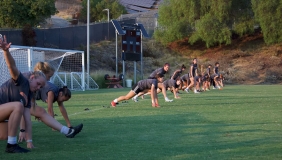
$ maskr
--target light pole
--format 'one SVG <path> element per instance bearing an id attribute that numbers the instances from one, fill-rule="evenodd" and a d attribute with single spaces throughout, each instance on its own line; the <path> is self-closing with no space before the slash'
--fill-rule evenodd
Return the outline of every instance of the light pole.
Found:
<path id="1" fill-rule="evenodd" d="M 90 70 L 89 72 L 90 60 L 90 36 L 89 38 L 90 34 L 90 28 L 89 30 L 90 19 L 90 0 L 87 0 L 87 78 L 88 76 L 87 81 L 87 86 L 88 88 L 86 89 L 89 89 L 89 78 L 90 72 L 89 74 Z"/>
<path id="2" fill-rule="evenodd" d="M 103 11 L 107 11 L 108 15 L 108 41 L 109 39 L 109 19 L 110 21 L 109 16 L 109 9 L 103 9 Z"/>

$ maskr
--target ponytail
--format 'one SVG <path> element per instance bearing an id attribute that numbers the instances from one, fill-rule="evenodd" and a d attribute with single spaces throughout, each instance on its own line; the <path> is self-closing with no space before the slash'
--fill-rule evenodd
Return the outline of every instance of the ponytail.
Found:
<path id="1" fill-rule="evenodd" d="M 63 96 L 70 98 L 71 98 L 71 91 L 66 87 L 68 86 L 64 86 L 58 90 L 60 91 L 58 92 L 62 92 Z"/>

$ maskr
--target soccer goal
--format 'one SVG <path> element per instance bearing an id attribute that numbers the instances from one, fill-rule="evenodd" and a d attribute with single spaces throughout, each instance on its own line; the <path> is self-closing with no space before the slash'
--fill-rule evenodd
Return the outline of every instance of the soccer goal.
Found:
<path id="1" fill-rule="evenodd" d="M 50 81 L 57 85 L 58 87 L 67 86 L 71 90 L 83 91 L 86 90 L 95 90 L 99 88 L 97 84 L 85 71 L 84 55 L 84 51 L 69 50 L 65 50 L 46 48 L 35 47 L 15 46 L 11 45 L 13 46 L 9 49 L 11 54 L 15 60 L 18 69 L 22 72 L 32 71 L 35 64 L 40 61 L 44 61 L 48 62 L 55 68 L 56 72 L 52 77 Z M 10 75 L 3 56 L 3 52 L 0 51 L 0 72 L 1 76 L 0 79 L 0 84 L 4 83 L 4 82 L 10 78 Z"/>

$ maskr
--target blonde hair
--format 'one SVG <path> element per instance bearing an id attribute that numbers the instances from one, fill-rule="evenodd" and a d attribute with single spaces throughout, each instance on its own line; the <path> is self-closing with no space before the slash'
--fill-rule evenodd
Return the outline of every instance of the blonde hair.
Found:
<path id="1" fill-rule="evenodd" d="M 40 71 L 35 71 L 31 72 L 31 75 L 34 75 L 35 78 L 42 77 L 44 77 L 45 80 L 46 78 L 45 74 L 41 71 L 39 70 Z"/>
<path id="2" fill-rule="evenodd" d="M 40 71 L 44 73 L 45 74 L 49 74 L 47 73 L 53 72 L 54 74 L 55 70 L 51 64 L 47 62 L 39 62 L 37 63 L 36 63 L 34 67 L 34 71 Z"/>
<path id="3" fill-rule="evenodd" d="M 40 71 L 33 71 L 32 70 L 31 75 L 34 75 L 35 78 L 42 77 L 45 79 L 46 82 L 46 77 L 44 73 L 43 72 L 39 70 Z M 38 92 L 37 90 L 36 92 L 34 92 L 32 97 L 35 101 L 38 93 Z M 30 106 L 34 109 L 35 109 L 35 104 L 37 103 L 34 103 Z"/>

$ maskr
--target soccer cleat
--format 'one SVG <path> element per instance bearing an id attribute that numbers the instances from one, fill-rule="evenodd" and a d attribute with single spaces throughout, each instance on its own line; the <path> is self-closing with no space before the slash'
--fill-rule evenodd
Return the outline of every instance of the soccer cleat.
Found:
<path id="1" fill-rule="evenodd" d="M 160 108 L 158 107 L 161 107 L 157 104 L 153 104 L 152 102 L 152 107 Z"/>
<path id="2" fill-rule="evenodd" d="M 135 102 L 138 102 L 138 99 L 134 98 L 131 99 Z"/>
<path id="3" fill-rule="evenodd" d="M 116 107 L 116 103 L 113 101 L 112 100 L 111 105 L 112 107 Z"/>
<path id="4" fill-rule="evenodd" d="M 78 126 L 73 127 L 69 129 L 69 133 L 66 135 L 64 135 L 68 138 L 72 138 L 76 136 L 75 135 L 79 133 L 79 131 L 80 133 L 83 127 L 83 124 L 79 124 Z"/>
<path id="5" fill-rule="evenodd" d="M 217 88 L 213 86 L 213 89 L 217 89 Z"/>
<path id="6" fill-rule="evenodd" d="M 10 145 L 12 144 L 7 144 L 7 146 L 5 152 L 10 153 L 26 153 L 31 151 L 29 150 L 28 150 L 19 146 L 18 144 Z"/>
<path id="7" fill-rule="evenodd" d="M 196 90 L 194 90 L 194 93 L 201 93 Z"/>
<path id="8" fill-rule="evenodd" d="M 189 93 L 189 89 L 187 88 L 184 90 L 188 93 Z"/>
<path id="9" fill-rule="evenodd" d="M 173 100 L 167 98 L 166 97 L 165 102 L 172 102 Z"/>

